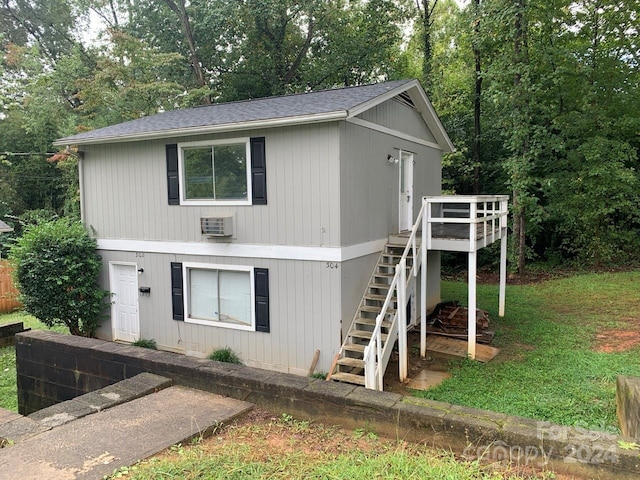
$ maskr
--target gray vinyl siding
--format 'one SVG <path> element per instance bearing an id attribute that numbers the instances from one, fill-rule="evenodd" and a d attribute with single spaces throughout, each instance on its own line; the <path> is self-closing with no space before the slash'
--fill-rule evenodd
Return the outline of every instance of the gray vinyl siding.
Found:
<path id="1" fill-rule="evenodd" d="M 357 116 L 364 120 L 366 120 L 426 141 L 437 143 L 436 139 L 425 123 L 420 113 L 413 108 L 392 99 L 378 105 Z"/>
<path id="2" fill-rule="evenodd" d="M 341 122 L 340 136 L 341 178 L 341 200 L 342 204 L 341 227 L 341 239 L 344 246 L 385 238 L 390 234 L 398 231 L 399 171 L 399 164 L 390 164 L 387 160 L 388 154 L 398 158 L 398 149 L 415 153 L 413 209 L 415 218 L 421 207 L 421 198 L 425 195 L 439 195 L 441 191 L 441 151 L 347 122 Z"/>
<path id="3" fill-rule="evenodd" d="M 321 124 L 168 139 L 161 141 L 145 141 L 85 147 L 84 174 L 84 209 L 85 219 L 97 238 L 134 239 L 195 242 L 208 241 L 200 233 L 200 217 L 235 214 L 233 243 L 308 246 L 340 246 L 340 198 L 338 128 L 336 123 Z M 214 139 L 247 137 L 266 136 L 267 192 L 268 204 L 263 206 L 168 206 L 165 149 L 165 144 Z"/>
<path id="4" fill-rule="evenodd" d="M 151 296 L 139 296 L 140 338 L 155 339 L 159 348 L 203 357 L 219 347 L 231 347 L 246 364 L 284 372 L 307 373 L 316 349 L 321 350 L 317 371 L 327 372 L 335 355 L 340 347 L 341 293 L 341 268 L 333 269 L 327 268 L 324 262 L 261 259 L 160 254 L 146 254 L 138 258 L 134 252 L 100 251 L 104 264 L 101 280 L 102 287 L 109 288 L 108 267 L 109 261 L 134 262 L 145 271 L 139 275 L 139 286 L 151 287 Z M 245 265 L 269 269 L 270 333 L 243 331 L 220 327 L 195 324 L 172 320 L 171 296 L 170 263 L 175 261 L 233 265 Z M 108 318 L 98 332 L 99 338 L 112 339 L 111 322 Z"/>

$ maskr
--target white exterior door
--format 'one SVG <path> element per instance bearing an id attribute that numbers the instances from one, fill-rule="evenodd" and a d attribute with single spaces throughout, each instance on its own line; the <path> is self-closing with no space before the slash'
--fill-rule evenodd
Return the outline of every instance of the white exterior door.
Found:
<path id="1" fill-rule="evenodd" d="M 409 152 L 401 151 L 399 153 L 400 160 L 399 163 L 399 186 L 399 231 L 411 230 L 413 224 L 413 176 L 414 154 Z"/>
<path id="2" fill-rule="evenodd" d="M 133 264 L 124 264 L 112 263 L 110 268 L 111 276 L 111 291 L 113 295 L 112 302 L 112 327 L 114 336 L 114 340 L 119 340 L 129 342 L 133 342 L 139 339 L 139 331 L 140 333 L 138 310 L 138 288 L 137 265 Z"/>

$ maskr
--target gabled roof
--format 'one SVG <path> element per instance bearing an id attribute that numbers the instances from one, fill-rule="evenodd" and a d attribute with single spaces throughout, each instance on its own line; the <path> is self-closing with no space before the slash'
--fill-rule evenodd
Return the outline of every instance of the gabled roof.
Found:
<path id="1" fill-rule="evenodd" d="M 4 222 L 0 220 L 0 233 L 6 233 L 14 231 L 15 230 Z"/>
<path id="2" fill-rule="evenodd" d="M 110 143 L 219 132 L 235 130 L 334 121 L 351 118 L 389 99 L 407 92 L 416 108 L 422 115 L 435 137 L 441 149 L 446 152 L 455 150 L 451 142 L 419 83 L 415 80 L 399 80 L 382 83 L 313 92 L 224 103 L 179 110 L 174 110 L 62 138 L 56 141 L 55 145 L 76 145 Z"/>

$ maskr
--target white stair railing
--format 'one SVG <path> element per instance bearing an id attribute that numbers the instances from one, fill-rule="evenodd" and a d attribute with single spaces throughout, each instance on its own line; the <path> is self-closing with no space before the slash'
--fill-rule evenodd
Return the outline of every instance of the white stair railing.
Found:
<path id="1" fill-rule="evenodd" d="M 392 280 L 384 303 L 380 313 L 376 318 L 376 323 L 369 343 L 364 350 L 365 378 L 365 387 L 382 391 L 384 386 L 383 379 L 386 367 L 397 335 L 400 361 L 399 371 L 400 381 L 405 381 L 408 375 L 407 316 L 408 291 L 412 291 L 415 285 L 417 276 L 422 266 L 422 256 L 419 251 L 417 236 L 423 221 L 425 207 L 426 203 L 424 201 L 422 207 L 412 228 L 410 236 L 402 256 L 396 267 L 394 276 Z M 382 342 L 382 323 L 393 301 L 393 297 L 397 297 L 397 304 L 384 346 Z M 411 251 L 413 259 L 411 267 L 407 272 L 407 258 Z M 426 249 L 426 244 L 421 246 Z"/>

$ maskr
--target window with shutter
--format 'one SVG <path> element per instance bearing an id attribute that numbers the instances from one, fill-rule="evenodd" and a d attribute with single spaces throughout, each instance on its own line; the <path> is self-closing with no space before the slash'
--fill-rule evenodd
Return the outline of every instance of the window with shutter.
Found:
<path id="1" fill-rule="evenodd" d="M 247 138 L 192 142 L 166 145 L 167 178 L 169 205 L 267 205 L 265 137 L 256 137 L 251 139 Z"/>
<path id="2" fill-rule="evenodd" d="M 190 323 L 264 332 L 270 332 L 269 297 L 269 278 L 268 269 L 243 266 L 220 265 L 200 263 L 189 263 L 171 262 L 171 280 L 173 319 Z"/>

